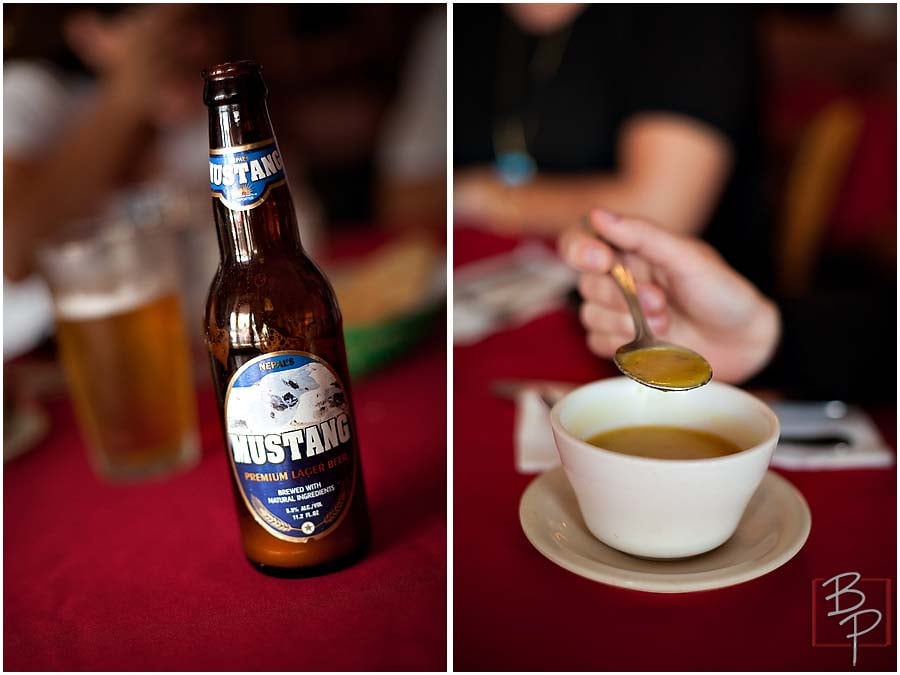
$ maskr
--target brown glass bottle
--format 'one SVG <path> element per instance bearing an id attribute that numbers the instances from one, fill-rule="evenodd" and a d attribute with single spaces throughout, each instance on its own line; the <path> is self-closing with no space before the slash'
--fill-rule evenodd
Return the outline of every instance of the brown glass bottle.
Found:
<path id="1" fill-rule="evenodd" d="M 364 554 L 369 538 L 369 523 L 349 387 L 341 316 L 331 285 L 301 247 L 294 210 L 266 106 L 266 89 L 258 64 L 246 61 L 218 65 L 205 72 L 204 100 L 209 109 L 210 179 L 221 260 L 209 294 L 204 325 L 229 462 L 243 548 L 250 562 L 267 573 L 292 576 L 316 574 L 345 565 Z"/>

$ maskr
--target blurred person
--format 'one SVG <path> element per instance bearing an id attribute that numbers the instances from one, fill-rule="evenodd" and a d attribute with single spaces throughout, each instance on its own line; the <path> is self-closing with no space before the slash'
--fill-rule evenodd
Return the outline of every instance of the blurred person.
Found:
<path id="1" fill-rule="evenodd" d="M 4 66 L 4 93 L 4 275 L 11 280 L 21 279 L 31 271 L 35 243 L 73 220 L 99 213 L 119 192 L 160 175 L 201 185 L 205 177 L 204 152 L 190 152 L 205 145 L 205 118 L 199 98 L 198 72 L 217 58 L 216 44 L 221 42 L 209 28 L 207 13 L 188 5 L 86 5 L 67 8 L 60 27 L 69 54 L 55 64 L 44 59 L 13 60 Z"/>
<path id="2" fill-rule="evenodd" d="M 508 234 L 555 235 L 594 205 L 640 215 L 678 233 L 702 234 L 734 265 L 758 283 L 769 283 L 769 240 L 759 192 L 756 59 L 754 24 L 751 10 L 737 6 L 539 4 L 493 6 L 460 5 L 454 14 L 454 210 L 459 217 Z"/>
<path id="3" fill-rule="evenodd" d="M 622 217 L 605 210 L 592 210 L 586 226 L 572 226 L 559 237 L 559 250 L 565 261 L 579 272 L 579 290 L 584 299 L 580 314 L 591 352 L 610 359 L 618 347 L 633 340 L 633 323 L 620 290 L 608 273 L 614 258 L 613 246 L 624 252 L 626 262 L 636 277 L 639 300 L 651 329 L 659 337 L 695 350 L 708 359 L 717 380 L 778 388 L 790 396 L 823 400 L 841 399 L 859 402 L 879 402 L 896 400 L 896 279 L 854 288 L 852 276 L 841 289 L 823 289 L 799 298 L 777 300 L 767 297 L 728 264 L 711 246 L 695 237 L 670 231 L 640 218 Z"/>
<path id="4" fill-rule="evenodd" d="M 446 101 L 447 97 L 446 22 L 446 7 L 438 6 L 424 20 L 414 38 L 401 79 L 400 90 L 383 123 L 376 152 L 377 170 L 377 208 L 380 221 L 392 227 L 425 227 L 438 225 L 443 229 L 446 218 Z"/>
<path id="5" fill-rule="evenodd" d="M 46 286 L 33 272 L 36 247 L 77 221 L 114 214 L 127 222 L 164 216 L 182 196 L 195 206 L 207 201 L 205 156 L 207 148 L 206 118 L 199 93 L 200 70 L 220 56 L 217 46 L 223 42 L 212 13 L 189 5 L 72 5 L 49 8 L 19 5 L 8 17 L 11 37 L 4 72 L 4 353 L 7 358 L 25 351 L 51 332 L 52 311 Z"/>
<path id="6" fill-rule="evenodd" d="M 191 322 L 202 313 L 206 292 L 219 258 L 209 205 L 207 112 L 201 100 L 201 70 L 216 63 L 242 58 L 248 45 L 237 19 L 248 7 L 225 16 L 212 5 L 157 5 L 87 4 L 44 7 L 21 5 L 9 9 L 6 19 L 9 36 L 4 73 L 4 357 L 9 358 L 26 351 L 52 330 L 52 310 L 45 284 L 34 272 L 34 253 L 42 240 L 52 238 L 74 222 L 85 220 L 170 228 L 177 238 L 184 283 L 184 311 Z M 308 250 L 317 250 L 320 214 L 290 147 L 282 148 L 288 164 L 297 168 L 288 174 Z"/>

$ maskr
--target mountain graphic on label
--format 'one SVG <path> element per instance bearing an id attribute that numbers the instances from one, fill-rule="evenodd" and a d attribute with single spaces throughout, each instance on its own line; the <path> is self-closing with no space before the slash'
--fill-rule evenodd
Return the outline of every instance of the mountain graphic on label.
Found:
<path id="1" fill-rule="evenodd" d="M 265 375 L 250 386 L 233 386 L 229 396 L 228 407 L 230 414 L 228 420 L 228 433 L 245 433 L 249 430 L 256 434 L 277 433 L 302 428 L 322 422 L 346 411 L 347 403 L 343 389 L 333 373 L 325 366 L 316 362 L 308 362 L 297 368 L 273 372 Z"/>

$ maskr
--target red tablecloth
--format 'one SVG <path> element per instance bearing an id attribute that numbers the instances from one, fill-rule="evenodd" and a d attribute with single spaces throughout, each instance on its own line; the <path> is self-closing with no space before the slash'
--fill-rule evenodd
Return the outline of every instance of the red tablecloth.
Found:
<path id="1" fill-rule="evenodd" d="M 533 378 L 585 382 L 612 374 L 611 366 L 588 353 L 575 312 L 558 312 L 454 352 L 454 669 L 465 670 L 850 670 L 850 647 L 811 647 L 811 581 L 851 571 L 896 581 L 896 471 L 781 472 L 805 495 L 812 512 L 812 532 L 803 550 L 785 566 L 759 579 L 728 589 L 681 595 L 646 594 L 591 582 L 555 565 L 530 546 L 518 523 L 518 500 L 533 477 L 514 472 L 513 439 L 514 405 L 490 395 L 490 382 L 502 378 Z M 516 242 L 459 228 L 454 233 L 454 265 L 459 265 L 510 248 Z M 891 626 L 891 647 L 860 648 L 859 670 L 896 670 L 895 628 Z M 876 418 L 889 444 L 896 444 L 896 407 L 876 412 Z M 896 596 L 894 592 L 890 612 L 896 617 Z"/>
<path id="2" fill-rule="evenodd" d="M 353 385 L 365 478 L 373 524 L 373 549 L 361 563 L 332 575 L 289 581 L 265 576 L 251 568 L 241 552 L 227 466 L 212 391 L 201 392 L 199 399 L 204 459 L 195 470 L 164 482 L 122 487 L 101 483 L 91 475 L 68 401 L 51 404 L 52 432 L 36 449 L 6 465 L 4 473 L 4 670 L 444 670 L 446 661 L 446 362 L 444 330 L 439 330 L 406 360 Z"/>

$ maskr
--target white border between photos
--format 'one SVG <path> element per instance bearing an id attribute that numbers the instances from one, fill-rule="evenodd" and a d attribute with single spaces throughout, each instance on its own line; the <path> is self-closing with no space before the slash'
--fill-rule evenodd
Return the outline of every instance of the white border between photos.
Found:
<path id="1" fill-rule="evenodd" d="M 446 613 L 446 646 L 447 650 L 446 663 L 447 672 L 453 672 L 453 537 L 453 451 L 453 372 L 454 357 L 453 350 L 453 328 L 452 321 L 454 289 L 453 272 L 453 155 L 452 151 L 453 145 L 453 1 L 446 3 L 447 19 L 447 99 L 446 132 L 447 147 L 446 158 L 447 163 L 446 178 L 446 251 L 447 279 L 446 292 L 447 296 L 446 309 L 446 357 L 447 361 L 446 380 L 447 393 L 446 398 L 446 448 L 447 460 L 446 527 L 447 531 L 446 558 L 446 586 L 447 590 Z"/>

